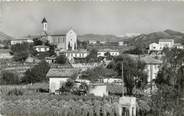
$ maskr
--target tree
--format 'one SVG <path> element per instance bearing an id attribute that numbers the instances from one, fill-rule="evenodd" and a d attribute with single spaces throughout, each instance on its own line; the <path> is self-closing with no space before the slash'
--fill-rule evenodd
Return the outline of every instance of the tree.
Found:
<path id="1" fill-rule="evenodd" d="M 63 84 L 59 90 L 59 91 L 63 93 L 64 92 L 71 92 L 71 91 L 74 86 L 74 81 L 72 79 L 68 79 L 66 83 Z"/>
<path id="2" fill-rule="evenodd" d="M 1 79 L 0 80 L 1 84 L 19 84 L 20 82 L 20 80 L 17 74 L 9 71 L 2 71 L 1 75 Z"/>
<path id="3" fill-rule="evenodd" d="M 56 63 L 61 64 L 66 64 L 67 63 L 67 59 L 65 55 L 59 55 L 61 56 L 57 56 L 56 59 Z"/>
<path id="4" fill-rule="evenodd" d="M 34 46 L 41 45 L 44 43 L 38 38 L 33 38 L 33 42 Z"/>
<path id="5" fill-rule="evenodd" d="M 108 52 L 107 52 L 104 54 L 107 59 L 110 60 L 112 59 L 112 57 L 110 53 Z"/>
<path id="6" fill-rule="evenodd" d="M 110 69 L 105 68 L 101 66 L 97 67 L 96 67 L 92 69 L 89 69 L 83 72 L 83 74 L 81 78 L 84 79 L 91 80 L 89 81 L 94 82 L 104 78 L 109 78 L 116 77 L 117 73 L 114 71 Z"/>
<path id="7" fill-rule="evenodd" d="M 122 74 L 122 62 L 123 64 L 123 71 L 125 86 L 127 89 L 127 94 L 129 95 L 133 95 L 132 91 L 134 87 L 135 88 L 143 89 L 147 83 L 147 76 L 144 70 L 146 65 L 145 63 L 139 60 L 135 60 L 126 55 L 122 56 L 118 56 L 113 59 L 113 61 L 106 67 L 112 69 L 117 72 L 119 77 L 121 78 Z"/>
<path id="8" fill-rule="evenodd" d="M 92 49 L 91 51 L 90 49 L 90 52 L 88 56 L 86 58 L 88 63 L 89 62 L 97 62 L 98 61 L 97 54 L 98 51 L 96 49 Z"/>
<path id="9" fill-rule="evenodd" d="M 15 61 L 19 61 L 24 62 L 27 58 L 33 49 L 31 44 L 27 43 L 23 43 L 19 44 L 16 44 L 11 46 L 11 54 L 12 54 L 15 56 L 13 57 Z"/>
<path id="10" fill-rule="evenodd" d="M 48 80 L 46 77 L 46 75 L 50 68 L 49 64 L 45 61 L 42 61 L 40 62 L 32 68 L 27 70 L 25 73 L 25 75 L 22 80 L 22 82 L 27 83 L 34 83 Z"/>
<path id="11" fill-rule="evenodd" d="M 164 50 L 162 51 L 164 55 L 163 60 L 164 60 L 163 65 L 160 71 L 159 71 L 156 79 L 155 82 L 157 86 L 158 90 L 154 96 L 153 94 L 152 100 L 155 107 L 154 107 L 159 116 L 162 115 L 168 115 L 168 113 L 174 115 L 182 115 L 180 114 L 182 113 L 177 111 L 182 111 L 182 105 L 180 101 L 180 98 L 183 97 L 183 92 L 184 74 L 183 72 L 184 68 L 182 64 L 183 62 L 184 57 L 184 53 L 183 50 L 181 50 L 174 48 L 172 49 L 164 48 Z"/>

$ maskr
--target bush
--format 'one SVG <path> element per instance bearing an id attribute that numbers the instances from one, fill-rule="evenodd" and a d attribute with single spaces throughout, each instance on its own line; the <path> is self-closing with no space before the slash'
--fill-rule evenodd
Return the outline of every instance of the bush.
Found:
<path id="1" fill-rule="evenodd" d="M 13 95 L 18 96 L 23 95 L 23 91 L 19 89 L 15 89 L 17 88 L 11 90 L 6 94 L 9 96 L 15 96 Z"/>
<path id="2" fill-rule="evenodd" d="M 0 80 L 0 84 L 19 84 L 20 82 L 19 78 L 17 74 L 9 71 L 2 71 L 2 76 Z"/>
<path id="3" fill-rule="evenodd" d="M 32 68 L 28 70 L 25 72 L 25 76 L 22 78 L 22 82 L 25 83 L 34 83 L 38 82 L 47 81 L 46 75 L 50 68 L 49 64 L 45 61 L 42 61 L 40 62 Z"/>
<path id="4" fill-rule="evenodd" d="M 56 58 L 56 63 L 61 64 L 66 64 L 67 63 L 67 59 L 65 55 L 61 55 L 57 57 Z"/>

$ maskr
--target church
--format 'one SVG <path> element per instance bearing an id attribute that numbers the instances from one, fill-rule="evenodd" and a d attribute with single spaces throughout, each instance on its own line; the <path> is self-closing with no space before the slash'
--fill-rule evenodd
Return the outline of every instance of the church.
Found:
<path id="1" fill-rule="evenodd" d="M 76 50 L 77 48 L 77 36 L 76 32 L 72 29 L 71 29 L 67 31 L 62 33 L 62 32 L 58 34 L 49 34 L 48 31 L 48 23 L 46 19 L 47 18 L 43 18 L 42 22 L 43 28 L 43 35 L 42 37 L 46 38 L 49 42 L 49 43 L 54 45 L 56 46 L 58 50 L 66 51 L 67 50 Z"/>

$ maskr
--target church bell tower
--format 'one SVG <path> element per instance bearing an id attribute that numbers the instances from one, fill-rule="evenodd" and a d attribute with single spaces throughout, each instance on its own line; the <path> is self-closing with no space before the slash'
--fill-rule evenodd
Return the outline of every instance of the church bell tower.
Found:
<path id="1" fill-rule="evenodd" d="M 46 34 L 48 26 L 46 18 L 44 17 L 42 21 L 43 29 L 43 30 Z"/>

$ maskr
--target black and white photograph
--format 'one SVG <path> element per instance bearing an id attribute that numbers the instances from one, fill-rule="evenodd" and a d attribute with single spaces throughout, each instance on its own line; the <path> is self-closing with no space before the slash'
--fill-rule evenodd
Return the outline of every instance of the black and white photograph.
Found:
<path id="1" fill-rule="evenodd" d="M 0 116 L 184 116 L 184 0 L 0 0 Z"/>

